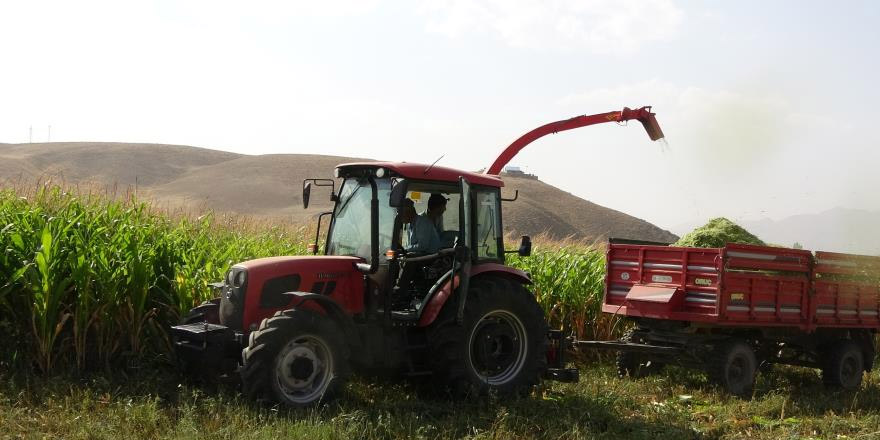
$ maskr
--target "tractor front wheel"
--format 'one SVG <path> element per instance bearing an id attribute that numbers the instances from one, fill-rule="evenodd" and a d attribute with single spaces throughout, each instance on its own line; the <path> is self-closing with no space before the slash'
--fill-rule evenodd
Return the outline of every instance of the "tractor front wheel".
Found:
<path id="1" fill-rule="evenodd" d="M 429 342 L 433 356 L 432 363 L 435 376 L 456 398 L 484 393 L 491 389 L 502 395 L 522 394 L 531 390 L 539 381 L 547 367 L 547 326 L 542 312 L 533 295 L 520 284 L 501 278 L 484 277 L 473 280 L 465 306 L 462 325 L 456 322 L 458 300 L 449 301 L 429 332 Z"/>
<path id="2" fill-rule="evenodd" d="M 253 399 L 280 403 L 294 407 L 303 407 L 332 399 L 341 391 L 349 373 L 344 344 L 336 324 L 328 317 L 306 310 L 289 310 L 276 313 L 272 318 L 264 319 L 258 330 L 251 333 L 248 346 L 243 350 L 241 375 L 244 394 Z"/>

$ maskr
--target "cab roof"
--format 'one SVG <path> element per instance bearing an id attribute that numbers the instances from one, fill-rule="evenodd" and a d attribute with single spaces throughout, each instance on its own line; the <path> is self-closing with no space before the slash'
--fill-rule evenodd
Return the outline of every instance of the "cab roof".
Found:
<path id="1" fill-rule="evenodd" d="M 403 162 L 355 162 L 337 165 L 337 169 L 341 169 L 342 176 L 346 173 L 346 169 L 359 168 L 384 168 L 390 171 L 392 175 L 415 180 L 426 180 L 458 183 L 459 177 L 464 177 L 469 183 L 473 184 L 497 187 L 503 187 L 504 183 L 498 176 L 478 173 L 460 170 L 439 166 L 431 166 L 427 164 L 423 164 Z"/>

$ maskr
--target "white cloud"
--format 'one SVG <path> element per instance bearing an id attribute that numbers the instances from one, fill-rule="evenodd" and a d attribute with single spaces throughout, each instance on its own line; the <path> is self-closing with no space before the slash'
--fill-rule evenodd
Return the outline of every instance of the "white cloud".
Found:
<path id="1" fill-rule="evenodd" d="M 524 48 L 569 50 L 583 48 L 599 53 L 620 52 L 632 52 L 647 42 L 670 39 L 675 36 L 684 19 L 684 13 L 669 0 L 626 1 L 611 3 L 594 0 L 444 0 L 424 2 L 422 12 L 429 16 L 427 31 L 458 38 L 469 33 L 487 33 L 496 36 L 510 46 Z"/>
<path id="2" fill-rule="evenodd" d="M 615 110 L 625 105 L 632 107 L 651 105 L 668 139 L 671 150 L 662 154 L 650 147 L 639 125 L 620 132 L 591 131 L 590 145 L 601 146 L 588 151 L 590 163 L 627 163 L 615 171 L 628 177 L 622 179 L 615 173 L 621 190 L 602 185 L 608 176 L 593 177 L 588 174 L 569 179 L 557 170 L 555 183 L 564 188 L 585 188 L 574 193 L 598 203 L 666 225 L 673 225 L 687 219 L 701 219 L 722 215 L 733 219 L 776 218 L 807 212 L 816 212 L 836 206 L 848 206 L 876 210 L 879 205 L 873 189 L 880 185 L 880 178 L 872 167 L 879 155 L 866 134 L 866 128 L 845 119 L 846 115 L 831 109 L 805 109 L 796 105 L 800 97 L 765 92 L 758 88 L 745 86 L 717 89 L 684 85 L 657 80 L 639 82 L 590 90 L 561 98 L 557 102 L 561 109 L 572 114 Z"/>

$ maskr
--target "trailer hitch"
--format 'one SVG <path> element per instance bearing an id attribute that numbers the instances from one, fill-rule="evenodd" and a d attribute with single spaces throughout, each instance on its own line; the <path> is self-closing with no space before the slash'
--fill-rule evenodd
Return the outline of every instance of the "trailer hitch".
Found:
<path id="1" fill-rule="evenodd" d="M 561 330 L 548 330 L 547 337 L 550 343 L 550 348 L 547 353 L 548 367 L 544 375 L 544 379 L 570 383 L 579 382 L 579 371 L 575 368 L 565 368 L 567 351 L 572 345 L 574 338 L 565 336 Z"/>

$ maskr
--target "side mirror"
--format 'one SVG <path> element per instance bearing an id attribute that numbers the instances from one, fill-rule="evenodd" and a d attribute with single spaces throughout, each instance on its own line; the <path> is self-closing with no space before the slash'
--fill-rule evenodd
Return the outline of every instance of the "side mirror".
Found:
<path id="1" fill-rule="evenodd" d="M 530 256 L 531 252 L 532 244 L 529 236 L 521 236 L 521 243 L 518 251 L 518 255 L 523 257 Z"/>
<path id="2" fill-rule="evenodd" d="M 389 206 L 396 208 L 401 206 L 405 197 L 406 197 L 408 185 L 408 181 L 401 179 L 400 180 L 392 181 L 392 187 L 389 198 Z"/>
<path id="3" fill-rule="evenodd" d="M 304 182 L 302 196 L 303 208 L 306 209 L 308 208 L 310 196 L 311 186 L 311 182 Z"/>

